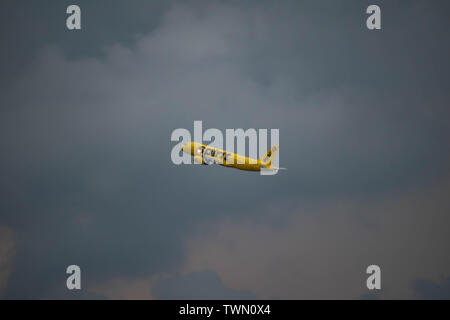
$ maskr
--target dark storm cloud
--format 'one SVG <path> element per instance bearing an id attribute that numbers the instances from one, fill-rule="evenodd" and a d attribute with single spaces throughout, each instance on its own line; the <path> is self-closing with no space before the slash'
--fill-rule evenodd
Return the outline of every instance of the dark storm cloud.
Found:
<path id="1" fill-rule="evenodd" d="M 429 281 L 422 280 L 418 280 L 415 282 L 415 286 L 423 299 L 450 299 L 450 279 L 446 278 L 441 284 L 437 284 Z"/>
<path id="2" fill-rule="evenodd" d="M 255 295 L 245 292 L 238 292 L 224 286 L 219 277 L 214 272 L 208 271 L 201 272 L 194 272 L 183 276 L 179 275 L 167 279 L 163 279 L 156 283 L 152 290 L 157 299 L 205 299 L 206 296 L 209 299 L 229 299 L 233 300 L 242 299 L 256 299 Z"/>
<path id="3" fill-rule="evenodd" d="M 215 270 L 226 286 L 239 290 L 249 290 L 264 299 L 282 298 L 286 299 L 351 298 L 368 298 L 366 284 L 366 267 L 375 263 L 381 267 L 381 290 L 372 295 L 378 298 L 421 298 L 428 282 L 434 283 L 437 291 L 446 287 L 442 283 L 450 267 L 447 218 L 450 207 L 449 195 L 450 181 L 447 177 L 447 183 L 431 188 L 422 188 L 374 198 L 368 195 L 364 199 L 340 197 L 334 201 L 326 200 L 312 206 L 305 206 L 302 201 L 290 206 L 283 204 L 261 211 L 259 217 L 228 217 L 207 223 L 200 224 L 198 232 L 192 234 L 187 241 L 187 256 L 184 272 L 206 269 Z"/>
<path id="4" fill-rule="evenodd" d="M 170 290 L 176 296 L 178 277 L 165 281 L 151 278 L 183 269 L 193 251 L 186 251 L 186 239 L 195 238 L 204 231 L 197 229 L 198 223 L 217 223 L 228 217 L 239 225 L 241 219 L 250 219 L 250 226 L 276 211 L 279 220 L 291 220 L 300 200 L 305 207 L 332 199 L 376 199 L 411 187 L 419 188 L 437 184 L 448 173 L 450 129 L 448 123 L 448 41 L 445 2 L 397 4 L 383 3 L 383 30 L 372 33 L 365 28 L 365 2 L 287 2 L 281 5 L 270 2 L 198 2 L 169 5 L 146 4 L 134 0 L 130 5 L 82 2 L 83 30 L 75 33 L 64 30 L 64 4 L 34 6 L 46 19 L 38 19 L 26 8 L 10 7 L 14 17 L 23 12 L 19 29 L 24 38 L 1 34 L 9 48 L 1 63 L 7 74 L 2 81 L 0 132 L 1 163 L 1 224 L 12 230 L 16 254 L 8 262 L 12 269 L 5 293 L 9 298 L 66 297 L 60 287 L 65 285 L 66 265 L 79 264 L 83 271 L 83 283 L 94 286 L 93 297 L 108 297 L 108 291 L 123 291 L 129 282 L 130 297 L 150 295 L 151 287 L 159 283 L 157 291 Z M 280 128 L 280 165 L 290 169 L 261 182 L 262 176 L 233 170 L 173 165 L 170 160 L 170 133 L 179 126 L 193 131 L 193 120 L 203 120 L 203 128 Z M 223 278 L 222 256 L 208 265 Z M 32 25 L 37 25 L 35 42 L 26 37 Z M 361 232 L 359 224 L 353 228 L 343 226 L 338 232 Z M 328 235 L 320 234 L 308 244 L 326 241 Z M 282 295 L 283 287 L 260 295 Z M 428 234 L 431 244 L 446 237 Z M 349 290 L 341 296 L 361 295 L 358 290 Z M 139 286 L 136 279 L 142 279 L 149 289 Z M 244 291 L 260 292 L 250 284 Z M 231 288 L 235 281 L 228 279 L 224 286 Z M 439 214 L 443 226 L 449 222 Z M 367 219 L 362 212 L 355 219 Z M 268 255 L 267 267 L 274 258 Z"/>
<path id="5" fill-rule="evenodd" d="M 2 71 L 0 77 L 2 87 L 8 84 L 8 80 L 18 75 L 22 75 L 34 60 L 37 50 L 46 45 L 55 44 L 68 55 L 72 57 L 89 56 L 94 55 L 98 56 L 102 54 L 105 46 L 119 42 L 131 44 L 138 36 L 149 32 L 157 26 L 164 11 L 170 7 L 172 1 L 148 1 L 132 0 L 128 1 L 114 0 L 102 3 L 96 3 L 86 0 L 78 0 L 76 4 L 82 8 L 83 32 L 76 33 L 68 31 L 65 26 L 67 16 L 65 13 L 68 6 L 74 3 L 66 0 L 61 1 L 45 0 L 34 2 L 7 0 L 2 2 L 0 13 L 0 37 L 2 41 L 2 49 L 0 53 L 0 67 Z"/>

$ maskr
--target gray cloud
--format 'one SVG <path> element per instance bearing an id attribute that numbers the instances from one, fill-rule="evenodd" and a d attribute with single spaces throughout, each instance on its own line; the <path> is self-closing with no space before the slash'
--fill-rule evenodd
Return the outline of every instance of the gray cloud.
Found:
<path id="1" fill-rule="evenodd" d="M 381 267 L 382 290 L 377 293 L 377 297 L 394 299 L 419 298 L 423 294 L 430 296 L 433 286 L 426 284 L 440 281 L 450 275 L 450 260 L 447 253 L 450 249 L 448 240 L 448 212 L 450 205 L 448 198 L 449 182 L 447 178 L 444 183 L 428 190 L 415 190 L 399 195 L 373 199 L 338 201 L 327 204 L 316 204 L 313 210 L 299 204 L 291 209 L 282 205 L 271 210 L 260 209 L 260 218 L 234 218 L 202 225 L 200 229 L 189 242 L 185 271 L 193 271 L 207 268 L 216 271 L 227 286 L 241 290 L 248 290 L 265 299 L 283 298 L 288 299 L 356 299 L 372 293 L 366 287 L 366 267 L 375 263 Z M 437 291 L 444 291 L 435 285 Z M 271 221 L 279 221 L 275 225 Z"/>
<path id="2" fill-rule="evenodd" d="M 14 235 L 12 230 L 10 228 L 0 225 L 0 296 L 1 298 L 4 294 L 11 271 L 13 266 L 13 262 L 15 251 Z"/>
<path id="3" fill-rule="evenodd" d="M 426 299 L 450 299 L 450 281 L 448 278 L 444 280 L 440 279 L 440 283 L 437 283 L 420 279 L 416 280 L 414 284 L 415 284 L 416 289 L 420 294 L 421 298 Z"/>
<path id="4" fill-rule="evenodd" d="M 158 299 L 223 299 L 230 299 L 234 300 L 243 299 L 256 299 L 256 296 L 250 293 L 236 291 L 226 287 L 215 273 L 211 271 L 203 271 L 201 272 L 195 272 L 184 275 L 185 276 L 176 275 L 170 278 L 163 279 L 156 283 L 152 290 Z"/>
<path id="5" fill-rule="evenodd" d="M 282 224 L 285 219 L 294 219 L 295 225 L 309 224 L 320 230 L 330 228 L 329 221 L 313 215 L 292 216 L 300 203 L 312 212 L 335 212 L 334 206 L 325 211 L 319 203 L 343 202 L 362 207 L 384 202 L 389 194 L 395 198 L 412 188 L 427 190 L 448 173 L 450 132 L 448 122 L 448 40 L 446 34 L 445 2 L 431 5 L 420 0 L 407 5 L 383 3 L 383 30 L 376 34 L 365 29 L 364 3 L 326 4 L 287 2 L 282 6 L 269 2 L 203 2 L 177 3 L 148 10 L 151 20 L 136 14 L 141 3 L 130 4 L 130 15 L 149 24 L 124 26 L 119 33 L 103 28 L 108 11 L 117 17 L 119 13 L 112 7 L 81 4 L 86 11 L 86 26 L 80 34 L 53 35 L 46 32 L 18 73 L 2 79 L 0 130 L 1 223 L 17 233 L 17 254 L 6 292 L 9 298 L 64 297 L 65 266 L 75 263 L 82 267 L 84 282 L 98 289 L 91 292 L 102 297 L 126 296 L 147 296 L 152 284 L 147 280 L 162 274 L 173 274 L 185 267 L 186 241 L 203 232 L 197 225 L 205 223 L 215 226 L 225 219 L 248 226 L 245 232 L 258 235 L 261 230 L 276 234 L 269 226 Z M 233 170 L 173 165 L 170 161 L 170 133 L 179 126 L 192 130 L 193 120 L 203 120 L 204 128 L 280 128 L 280 164 L 289 169 L 261 183 L 262 176 Z M 334 237 L 351 231 L 354 235 L 352 245 L 359 252 L 358 239 L 369 241 L 385 233 L 365 210 L 353 210 Z M 226 264 L 221 256 L 208 262 L 228 288 L 239 288 L 227 275 Z M 415 247 L 419 239 L 403 242 L 410 229 L 398 225 L 392 244 Z M 289 297 L 289 288 L 256 289 L 248 285 L 257 296 Z M 333 239 L 331 233 L 310 234 L 311 250 Z M 435 265 L 412 274 L 426 279 L 447 262 L 442 257 Z M 425 228 L 429 243 L 449 242 L 445 235 Z M 443 227 L 447 221 L 441 213 L 446 203 L 439 202 L 436 219 Z M 277 269 L 263 268 L 259 277 L 270 280 Z M 268 209 L 275 211 L 266 225 L 257 225 Z M 341 296 L 359 295 L 359 289 L 350 286 Z M 253 251 L 274 244 L 253 242 Z M 194 261 L 188 262 L 201 272 L 201 257 Z M 403 257 L 392 257 L 392 264 L 403 266 Z M 19 39 L 11 51 L 24 52 Z M 282 251 L 277 259 L 289 259 L 291 253 Z M 401 297 L 412 292 L 405 289 L 392 295 Z M 144 286 L 134 287 L 138 279 L 147 279 Z M 351 254 L 342 241 L 341 254 Z M 292 246 L 292 260 L 299 254 Z M 97 14 L 100 20 L 93 24 L 92 16 Z M 261 287 L 271 285 L 269 280 L 261 282 Z M 220 250 L 225 243 L 213 242 Z M 309 293 L 317 295 L 320 286 Z M 380 249 L 374 242 L 374 253 Z M 372 228 L 368 237 L 365 228 Z"/>

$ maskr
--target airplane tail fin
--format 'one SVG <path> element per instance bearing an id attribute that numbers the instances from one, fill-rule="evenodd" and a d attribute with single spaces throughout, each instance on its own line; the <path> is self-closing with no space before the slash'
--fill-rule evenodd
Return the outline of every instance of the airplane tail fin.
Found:
<path id="1" fill-rule="evenodd" d="M 259 159 L 263 165 L 268 167 L 271 166 L 272 162 L 275 157 L 277 150 L 278 152 L 279 147 L 278 144 L 277 146 L 273 146 L 272 148 L 268 150 L 266 154 L 264 155 Z"/>

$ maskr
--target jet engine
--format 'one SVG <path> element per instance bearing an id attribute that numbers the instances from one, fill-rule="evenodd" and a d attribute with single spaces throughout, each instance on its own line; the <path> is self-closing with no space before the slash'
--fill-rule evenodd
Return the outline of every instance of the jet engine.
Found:
<path id="1" fill-rule="evenodd" d="M 202 156 L 200 156 L 196 155 L 195 157 L 194 155 L 194 161 L 197 163 L 202 164 L 206 164 Z"/>

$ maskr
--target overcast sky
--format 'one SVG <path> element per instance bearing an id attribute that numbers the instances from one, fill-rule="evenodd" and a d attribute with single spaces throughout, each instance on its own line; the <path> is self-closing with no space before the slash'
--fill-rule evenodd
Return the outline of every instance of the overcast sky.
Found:
<path id="1" fill-rule="evenodd" d="M 366 27 L 366 9 L 373 1 L 76 1 L 82 11 L 82 31 L 69 31 L 66 27 L 66 8 L 74 1 L 48 1 L 30 2 L 6 0 L 0 3 L 0 178 L 0 298 L 131 298 L 154 299 L 189 298 L 274 299 L 329 298 L 350 299 L 373 298 L 450 298 L 450 180 L 449 41 L 448 1 L 375 1 L 381 8 L 382 30 L 369 31 Z M 271 177 L 222 167 L 175 165 L 170 160 L 172 131 L 180 127 L 193 131 L 194 120 L 203 120 L 203 128 L 255 128 L 280 129 L 280 166 L 289 168 Z M 82 269 L 82 291 L 66 290 L 66 268 L 73 263 Z M 381 267 L 382 289 L 374 293 L 366 288 L 366 268 L 373 263 Z"/>

